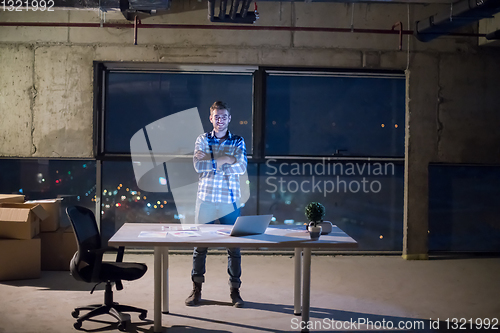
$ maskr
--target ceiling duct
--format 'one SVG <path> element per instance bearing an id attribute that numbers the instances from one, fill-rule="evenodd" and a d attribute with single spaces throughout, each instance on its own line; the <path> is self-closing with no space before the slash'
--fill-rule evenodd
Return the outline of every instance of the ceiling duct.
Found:
<path id="1" fill-rule="evenodd" d="M 500 0 L 463 0 L 451 5 L 450 11 L 444 12 L 416 22 L 415 33 L 417 39 L 423 42 L 428 42 L 440 36 L 448 34 L 454 30 L 468 25 L 478 21 L 484 18 L 490 18 L 495 14 L 500 12 Z"/>
<path id="2" fill-rule="evenodd" d="M 155 15 L 159 11 L 168 10 L 170 7 L 170 0 L 119 0 L 120 10 L 126 19 L 130 21 L 134 20 L 136 16 L 144 17 L 146 15 Z"/>
<path id="3" fill-rule="evenodd" d="M 208 0 L 208 18 L 211 22 L 224 23 L 236 23 L 253 24 L 258 19 L 258 15 L 256 11 L 252 12 L 248 10 L 252 0 L 224 0 L 220 0 L 219 12 L 218 16 L 215 16 L 215 6 L 216 0 Z M 230 1 L 231 3 L 229 12 L 229 16 L 227 13 L 227 2 Z"/>

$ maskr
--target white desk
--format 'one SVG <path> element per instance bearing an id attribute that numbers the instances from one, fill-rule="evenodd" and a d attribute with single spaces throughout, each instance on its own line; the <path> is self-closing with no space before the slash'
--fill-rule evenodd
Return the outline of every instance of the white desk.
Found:
<path id="1" fill-rule="evenodd" d="M 318 241 L 311 241 L 308 233 L 304 230 L 296 228 L 277 228 L 269 227 L 265 234 L 240 237 L 233 237 L 216 233 L 220 229 L 227 228 L 228 226 L 211 224 L 193 225 L 146 223 L 125 223 L 107 243 L 112 246 L 154 247 L 154 332 L 162 332 L 162 304 L 164 313 L 169 313 L 168 290 L 168 247 L 224 247 L 257 248 L 295 248 L 294 299 L 294 315 L 301 315 L 304 322 L 309 322 L 311 262 L 311 249 L 316 248 L 341 249 L 358 247 L 356 241 L 334 225 L 332 231 L 329 235 L 322 235 Z M 200 236 L 190 237 L 178 237 L 173 234 L 177 231 L 168 229 L 183 226 L 196 226 L 200 230 L 194 231 Z M 302 281 L 302 310 L 301 307 L 301 279 Z M 301 278 L 301 259 L 303 255 Z"/>

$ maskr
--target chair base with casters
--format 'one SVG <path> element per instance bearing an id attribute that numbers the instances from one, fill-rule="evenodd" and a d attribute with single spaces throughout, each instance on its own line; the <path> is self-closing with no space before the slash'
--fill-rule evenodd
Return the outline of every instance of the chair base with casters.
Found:
<path id="1" fill-rule="evenodd" d="M 127 305 L 122 305 L 113 301 L 113 293 L 111 283 L 107 281 L 105 289 L 105 300 L 104 304 L 96 304 L 85 306 L 75 308 L 71 315 L 78 320 L 73 324 L 74 328 L 79 329 L 82 327 L 82 322 L 84 321 L 103 314 L 108 314 L 114 317 L 118 320 L 118 329 L 121 331 L 126 331 L 128 322 L 130 321 L 130 316 L 121 312 L 138 312 L 140 321 L 146 319 L 147 315 L 147 310 Z M 80 317 L 79 318 L 80 311 L 90 311 Z"/>
<path id="2" fill-rule="evenodd" d="M 131 281 L 141 278 L 147 272 L 147 267 L 144 263 L 123 262 L 124 247 L 115 248 L 103 245 L 93 212 L 87 208 L 79 206 L 69 206 L 66 211 L 75 233 L 78 249 L 70 262 L 70 273 L 76 280 L 95 284 L 91 294 L 99 283 L 106 283 L 104 298 L 104 304 L 97 304 L 75 308 L 71 315 L 78 320 L 74 324 L 75 329 L 80 329 L 84 321 L 103 314 L 109 314 L 118 320 L 118 327 L 119 331 L 125 331 L 127 325 L 130 321 L 130 315 L 121 312 L 138 312 L 141 320 L 146 318 L 147 310 L 125 305 L 121 305 L 113 301 L 112 283 L 115 283 L 116 290 L 123 290 L 122 280 Z M 117 252 L 116 261 L 103 261 L 103 255 L 108 252 Z M 90 311 L 80 317 L 80 311 Z"/>

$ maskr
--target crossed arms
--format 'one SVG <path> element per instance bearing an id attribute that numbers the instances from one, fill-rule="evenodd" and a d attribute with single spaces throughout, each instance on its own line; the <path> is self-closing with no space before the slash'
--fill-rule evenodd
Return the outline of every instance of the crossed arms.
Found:
<path id="1" fill-rule="evenodd" d="M 246 151 L 244 140 L 241 138 L 235 142 L 235 146 L 225 146 L 226 149 L 222 152 L 217 154 L 215 152 L 213 157 L 217 171 L 221 171 L 225 174 L 244 174 L 247 166 Z M 193 157 L 193 161 L 196 172 L 200 173 L 213 171 L 213 167 L 212 158 L 208 142 L 205 137 L 201 136 L 197 138 L 195 145 L 195 152 Z"/>

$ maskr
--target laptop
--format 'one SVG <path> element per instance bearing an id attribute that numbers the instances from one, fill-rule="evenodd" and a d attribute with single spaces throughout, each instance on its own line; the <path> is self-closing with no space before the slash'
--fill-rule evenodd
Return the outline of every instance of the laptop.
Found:
<path id="1" fill-rule="evenodd" d="M 218 232 L 224 234 L 232 236 L 241 236 L 262 234 L 265 232 L 273 216 L 274 215 L 254 215 L 252 216 L 242 216 L 238 217 L 235 223 L 231 229 L 224 229 L 218 230 Z"/>

